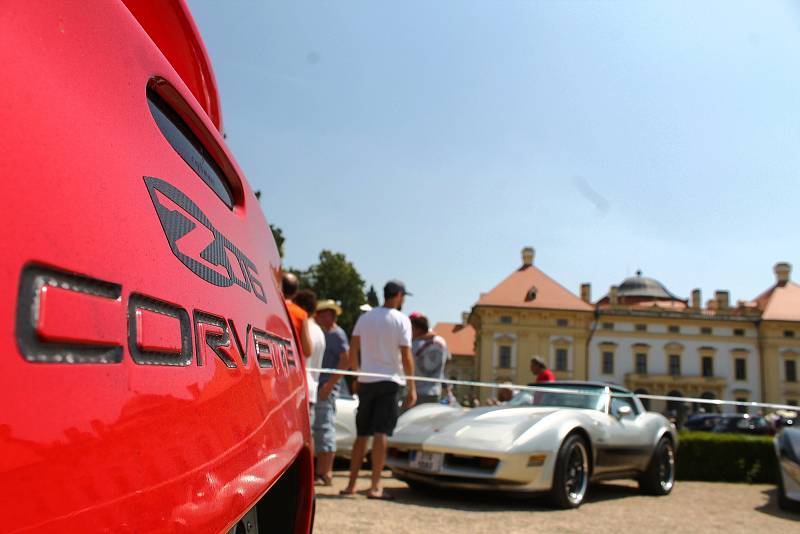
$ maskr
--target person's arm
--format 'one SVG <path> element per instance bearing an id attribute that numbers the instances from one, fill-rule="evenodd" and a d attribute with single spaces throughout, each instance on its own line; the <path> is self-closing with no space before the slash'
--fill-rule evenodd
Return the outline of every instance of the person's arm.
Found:
<path id="1" fill-rule="evenodd" d="M 307 318 L 302 321 L 301 326 L 301 330 L 299 333 L 301 347 L 305 358 L 311 357 L 312 353 L 312 345 L 310 332 L 309 325 L 309 321 Z"/>
<path id="2" fill-rule="evenodd" d="M 408 408 L 414 406 L 416 403 L 417 397 L 414 379 L 410 378 L 414 376 L 414 365 L 413 356 L 410 347 L 406 346 L 401 346 L 400 349 L 403 367 L 407 379 L 407 396 L 403 404 L 404 407 Z"/>
<path id="3" fill-rule="evenodd" d="M 331 348 L 340 351 L 337 358 L 336 369 L 346 370 L 349 366 L 348 347 L 346 335 L 341 331 L 334 336 L 335 341 Z M 318 394 L 318 398 L 323 400 L 327 398 L 334 387 L 342 376 L 341 374 L 330 374 L 327 380 L 320 388 Z"/>
<path id="4" fill-rule="evenodd" d="M 329 378 L 320 388 L 318 392 L 318 398 L 322 400 L 326 399 L 336 384 L 343 375 L 337 374 L 331 374 Z M 349 364 L 349 352 L 343 352 L 339 354 L 337 369 L 348 370 Z"/>

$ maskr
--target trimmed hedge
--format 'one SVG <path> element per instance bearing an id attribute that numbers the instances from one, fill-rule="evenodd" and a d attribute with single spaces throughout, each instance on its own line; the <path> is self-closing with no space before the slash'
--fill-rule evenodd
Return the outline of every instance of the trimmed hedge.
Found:
<path id="1" fill-rule="evenodd" d="M 690 431 L 680 431 L 676 475 L 679 480 L 761 483 L 777 483 L 777 462 L 773 445 L 773 438 L 769 436 L 753 436 L 729 433 L 717 433 Z"/>

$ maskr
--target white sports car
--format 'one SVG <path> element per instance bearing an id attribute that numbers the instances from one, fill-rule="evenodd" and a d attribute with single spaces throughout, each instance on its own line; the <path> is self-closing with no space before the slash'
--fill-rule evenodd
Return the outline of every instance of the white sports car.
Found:
<path id="1" fill-rule="evenodd" d="M 401 416 L 394 434 L 390 439 L 387 463 L 396 477 L 414 486 L 431 486 L 508 491 L 549 492 L 553 505 L 563 508 L 573 508 L 582 504 L 590 480 L 636 478 L 643 492 L 654 495 L 667 495 L 674 485 L 677 434 L 673 425 L 662 415 L 646 411 L 640 401 L 624 388 L 602 383 L 580 382 L 553 382 L 545 385 L 553 391 L 519 392 L 505 405 L 468 410 L 440 405 L 421 405 Z"/>
<path id="2" fill-rule="evenodd" d="M 790 427 L 784 427 L 776 436 L 774 440 L 775 451 L 778 459 L 778 501 L 781 508 L 794 511 L 800 511 L 800 428 Z"/>
<path id="3" fill-rule="evenodd" d="M 358 404 L 358 400 L 357 396 L 352 396 L 347 392 L 343 392 L 336 400 L 336 412 L 335 421 L 337 456 L 342 458 L 349 459 L 351 455 L 351 451 L 357 435 L 355 419 Z"/>

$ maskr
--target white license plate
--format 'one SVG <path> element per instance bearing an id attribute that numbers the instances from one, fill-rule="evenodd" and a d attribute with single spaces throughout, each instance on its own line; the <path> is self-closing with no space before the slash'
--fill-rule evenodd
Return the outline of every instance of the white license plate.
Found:
<path id="1" fill-rule="evenodd" d="M 412 469 L 417 469 L 430 472 L 438 472 L 442 470 L 444 456 L 442 453 L 438 453 L 419 451 L 411 451 L 409 460 L 409 464 Z"/>

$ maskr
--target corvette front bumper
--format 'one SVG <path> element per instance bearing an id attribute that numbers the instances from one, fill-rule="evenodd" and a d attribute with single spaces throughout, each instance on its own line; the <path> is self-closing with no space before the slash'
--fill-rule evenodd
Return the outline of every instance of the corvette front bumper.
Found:
<path id="1" fill-rule="evenodd" d="M 551 487 L 555 458 L 555 454 L 543 453 L 536 454 L 526 453 L 507 454 L 487 457 L 485 451 L 462 451 L 454 452 L 443 450 L 431 450 L 425 447 L 424 452 L 440 453 L 444 455 L 444 461 L 436 471 L 412 467 L 409 457 L 420 449 L 395 445 L 391 447 L 387 459 L 387 464 L 398 479 L 417 481 L 441 487 L 464 489 L 493 489 L 501 491 L 530 492 L 548 491 Z"/>

